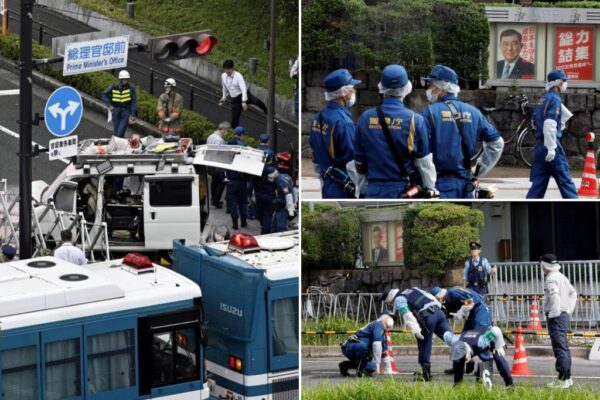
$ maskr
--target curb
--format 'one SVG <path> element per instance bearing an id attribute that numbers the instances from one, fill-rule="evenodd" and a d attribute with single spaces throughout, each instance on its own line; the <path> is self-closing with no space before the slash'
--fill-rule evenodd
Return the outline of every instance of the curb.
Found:
<path id="1" fill-rule="evenodd" d="M 51 77 L 34 70 L 33 73 L 33 83 L 46 89 L 53 91 L 62 86 L 66 86 L 66 84 Z M 153 125 L 136 118 L 136 121 L 128 127 L 144 136 L 152 136 L 161 137 L 162 135 L 161 131 Z M 102 101 L 86 93 L 77 90 L 80 94 L 82 98 L 84 106 L 100 114 L 106 114 L 108 109 Z M 7 70 L 15 69 L 15 61 L 0 55 L 0 67 Z"/>
<path id="2" fill-rule="evenodd" d="M 303 345 L 301 349 L 302 351 L 302 358 L 342 357 L 339 346 L 307 346 Z M 532 345 L 526 347 L 527 356 L 550 357 L 554 357 L 554 354 L 550 346 L 538 346 Z M 402 345 L 400 346 L 393 346 L 393 351 L 396 356 L 418 356 L 418 349 L 416 345 Z M 587 359 L 591 348 L 583 347 L 569 347 L 572 357 Z M 450 348 L 447 346 L 432 346 L 432 355 L 450 355 Z M 514 356 L 514 347 L 509 347 L 506 352 L 507 356 Z"/>

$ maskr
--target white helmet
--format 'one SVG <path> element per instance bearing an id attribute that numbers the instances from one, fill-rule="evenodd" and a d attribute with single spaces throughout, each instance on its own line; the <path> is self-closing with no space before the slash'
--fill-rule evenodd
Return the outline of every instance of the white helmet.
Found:
<path id="1" fill-rule="evenodd" d="M 121 70 L 118 75 L 118 79 L 130 79 L 130 75 L 128 71 L 124 70 Z"/>
<path id="2" fill-rule="evenodd" d="M 167 78 L 164 84 L 165 87 L 168 86 L 176 87 L 176 81 L 172 78 Z"/>

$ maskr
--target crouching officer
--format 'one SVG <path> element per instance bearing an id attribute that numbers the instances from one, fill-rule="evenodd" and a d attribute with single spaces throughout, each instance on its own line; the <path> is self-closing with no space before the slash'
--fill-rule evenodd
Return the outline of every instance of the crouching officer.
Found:
<path id="1" fill-rule="evenodd" d="M 274 213 L 273 217 L 272 232 L 282 232 L 288 230 L 288 222 L 295 218 L 295 195 L 293 181 L 291 177 L 287 174 L 279 171 L 273 167 L 269 167 L 267 174 L 267 179 L 275 185 Z"/>
<path id="2" fill-rule="evenodd" d="M 422 376 L 425 381 L 431 381 L 431 363 L 432 341 L 434 332 L 441 340 L 445 332 L 450 331 L 449 325 L 445 315 L 441 309 L 441 305 L 434 296 L 418 288 L 414 287 L 401 292 L 397 289 L 386 290 L 378 299 L 386 304 L 394 304 L 394 313 L 399 313 L 402 317 L 406 326 L 410 329 L 417 339 L 418 350 L 419 352 L 418 361 L 422 368 Z"/>
<path id="3" fill-rule="evenodd" d="M 567 111 L 562 104 L 560 94 L 566 92 L 568 78 L 562 69 L 550 71 L 547 77 L 546 92 L 536 106 L 534 114 L 536 144 L 534 161 L 530 175 L 531 187 L 527 194 L 527 198 L 544 198 L 550 177 L 554 178 L 563 198 L 578 198 L 577 190 L 570 175 L 568 161 L 564 150 L 561 145 L 559 140 L 562 136 L 562 130 L 566 121 L 563 110 Z"/>
<path id="4" fill-rule="evenodd" d="M 458 83 L 458 77 L 454 70 L 442 65 L 436 65 L 429 76 L 422 80 L 427 89 L 427 97 L 431 105 L 425 108 L 422 112 L 430 139 L 431 150 L 437 174 L 436 188 L 440 191 L 440 198 L 474 198 L 474 192 L 477 188 L 479 178 L 484 176 L 493 168 L 500 158 L 504 145 L 503 139 L 477 108 L 458 100 L 457 96 L 460 91 Z M 484 150 L 476 165 L 474 175 L 471 170 L 471 159 L 476 152 L 477 144 L 481 139 L 484 143 Z"/>
<path id="5" fill-rule="evenodd" d="M 348 108 L 354 106 L 356 99 L 355 86 L 362 82 L 354 79 L 347 69 L 340 69 L 328 74 L 324 81 L 326 105 L 324 109 L 315 116 L 312 122 L 309 140 L 313 155 L 313 165 L 316 175 L 320 178 L 322 185 L 322 198 L 353 198 L 354 194 L 343 189 L 350 180 L 346 172 L 346 164 L 353 159 L 354 150 L 353 145 L 355 134 L 355 127 Z"/>
<path id="6" fill-rule="evenodd" d="M 391 363 L 391 357 L 382 358 L 388 351 L 386 336 L 386 330 L 392 329 L 394 325 L 393 313 L 384 313 L 379 319 L 369 324 L 361 329 L 355 334 L 347 338 L 341 345 L 342 354 L 349 359 L 338 364 L 341 376 L 349 376 L 348 369 L 355 369 L 359 377 L 365 375 L 370 376 L 376 373 L 381 373 L 385 370 L 385 366 L 382 366 L 382 360 L 387 360 Z"/>
<path id="7" fill-rule="evenodd" d="M 471 289 L 460 287 L 446 288 L 433 287 L 430 291 L 442 304 L 448 314 L 456 320 L 465 320 L 463 328 L 463 332 L 477 328 L 482 327 L 486 328 L 493 324 L 490 309 L 485 303 L 485 299 L 478 293 Z M 466 369 L 467 374 L 473 372 L 474 368 L 474 362 L 467 362 Z M 453 373 L 453 369 L 443 371 L 448 374 Z M 483 355 L 479 357 L 483 360 L 487 360 L 486 356 Z"/>
<path id="8" fill-rule="evenodd" d="M 384 98 L 382 105 L 364 112 L 357 123 L 354 158 L 358 173 L 365 174 L 367 179 L 366 198 L 399 198 L 404 196 L 411 183 L 416 184 L 416 178 L 418 168 L 426 192 L 435 188 L 435 169 L 429 147 L 427 134 L 422 117 L 403 105 L 403 98 L 413 90 L 404 67 L 397 65 L 389 65 L 383 69 L 379 89 Z"/>
<path id="9" fill-rule="evenodd" d="M 480 327 L 470 330 L 464 332 L 460 335 L 456 335 L 451 332 L 444 333 L 444 340 L 451 348 L 450 358 L 453 362 L 454 378 L 454 384 L 456 385 L 462 382 L 464 374 L 464 368 L 465 362 L 469 362 L 473 357 L 478 356 L 483 360 L 482 355 L 486 360 L 490 359 L 489 353 L 491 352 L 499 372 L 507 387 L 511 387 L 514 385 L 508 364 L 505 358 L 505 344 L 502 332 L 498 327 Z M 492 383 L 489 373 L 484 367 L 478 370 L 477 381 L 483 380 L 483 383 L 491 387 Z"/>
<path id="10" fill-rule="evenodd" d="M 469 246 L 470 248 L 471 257 L 465 262 L 463 274 L 464 282 L 465 287 L 469 288 L 483 296 L 485 296 L 488 292 L 488 283 L 490 274 L 497 272 L 495 268 L 491 266 L 486 258 L 480 256 L 481 246 L 478 242 L 470 242 Z"/>

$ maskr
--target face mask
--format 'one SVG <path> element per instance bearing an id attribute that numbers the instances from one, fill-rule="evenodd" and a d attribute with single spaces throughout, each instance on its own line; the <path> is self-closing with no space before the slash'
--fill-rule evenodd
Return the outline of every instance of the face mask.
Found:
<path id="1" fill-rule="evenodd" d="M 172 87 L 170 86 L 166 86 L 165 89 L 165 93 L 169 94 L 172 90 Z"/>
<path id="2" fill-rule="evenodd" d="M 279 172 L 275 171 L 270 174 L 268 174 L 267 178 L 269 182 L 274 182 L 276 179 L 278 175 L 278 173 Z"/>
<path id="3" fill-rule="evenodd" d="M 569 82 L 565 81 L 561 83 L 560 87 L 560 91 L 561 93 L 565 93 L 568 87 L 568 83 Z"/>
<path id="4" fill-rule="evenodd" d="M 346 107 L 350 108 L 351 107 L 356 103 L 356 93 L 353 93 L 351 98 L 348 100 L 346 100 Z"/>
<path id="5" fill-rule="evenodd" d="M 387 318 L 386 324 L 388 329 L 392 329 L 394 325 L 394 320 L 391 318 Z"/>
<path id="6" fill-rule="evenodd" d="M 438 98 L 436 94 L 435 96 L 433 93 L 433 89 L 431 88 L 426 90 L 426 96 L 428 100 L 430 103 L 434 103 L 437 102 Z"/>

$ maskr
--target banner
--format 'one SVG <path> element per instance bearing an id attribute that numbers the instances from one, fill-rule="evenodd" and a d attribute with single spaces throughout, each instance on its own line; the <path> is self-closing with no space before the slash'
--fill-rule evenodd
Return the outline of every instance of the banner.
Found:
<path id="1" fill-rule="evenodd" d="M 554 65 L 556 69 L 563 69 L 570 79 L 577 80 L 593 80 L 593 44 L 594 40 L 593 35 L 593 28 L 586 26 L 582 27 L 576 26 L 568 27 L 556 27 L 555 46 Z"/>
<path id="2" fill-rule="evenodd" d="M 395 244 L 396 258 L 395 260 L 399 262 L 403 262 L 404 260 L 403 247 L 403 223 L 401 222 L 396 222 L 395 225 Z"/>

